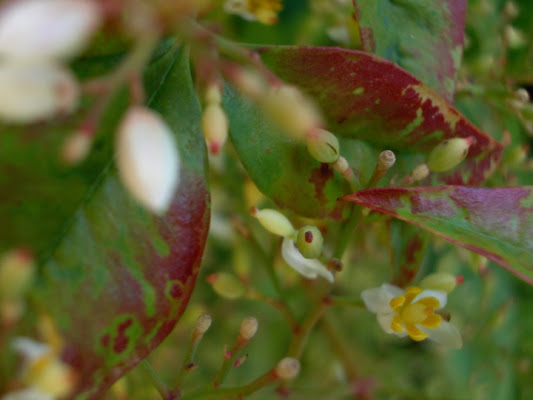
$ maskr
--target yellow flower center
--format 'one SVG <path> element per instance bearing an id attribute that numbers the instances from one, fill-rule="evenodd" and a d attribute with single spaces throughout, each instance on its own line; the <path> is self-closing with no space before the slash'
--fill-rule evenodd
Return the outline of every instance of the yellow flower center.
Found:
<path id="1" fill-rule="evenodd" d="M 425 297 L 413 303 L 413 301 L 423 290 L 419 287 L 408 287 L 403 295 L 394 298 L 390 301 L 390 305 L 396 314 L 393 319 L 391 325 L 391 329 L 396 332 L 402 332 L 405 330 L 413 340 L 420 341 L 427 338 L 427 334 L 421 330 L 415 325 L 420 325 L 427 328 L 436 328 L 441 324 L 442 318 L 439 314 L 435 314 L 435 309 L 440 307 L 439 301 L 434 297 Z"/>
<path id="2" fill-rule="evenodd" d="M 262 23 L 270 25 L 276 23 L 278 19 L 278 12 L 282 9 L 282 5 L 280 0 L 247 0 L 247 7 L 248 11 L 256 16 L 257 20 Z"/>

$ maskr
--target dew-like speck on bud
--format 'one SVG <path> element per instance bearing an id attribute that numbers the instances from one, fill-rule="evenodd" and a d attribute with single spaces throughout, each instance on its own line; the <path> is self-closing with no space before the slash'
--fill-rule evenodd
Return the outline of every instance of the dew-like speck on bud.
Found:
<path id="1" fill-rule="evenodd" d="M 474 137 L 467 137 L 465 138 L 453 138 L 445 140 L 436 146 L 431 152 L 428 157 L 427 164 L 430 170 L 434 172 L 443 172 L 451 170 L 462 162 L 467 155 L 470 147 L 474 142 Z"/>
<path id="2" fill-rule="evenodd" d="M 308 259 L 314 259 L 318 257 L 322 252 L 323 242 L 323 237 L 321 231 L 315 226 L 308 225 L 299 229 L 297 236 L 296 245 L 298 249 L 303 256 Z"/>
<path id="3" fill-rule="evenodd" d="M 119 127 L 116 138 L 116 156 L 119 175 L 123 184 L 138 202 L 152 212 L 159 214 L 165 213 L 169 206 L 179 183 L 180 160 L 173 133 L 162 118 L 152 110 L 136 105 L 128 110 Z"/>
<path id="4" fill-rule="evenodd" d="M 336 136 L 330 132 L 322 129 L 313 129 L 307 134 L 306 138 L 307 148 L 312 157 L 322 163 L 335 163 L 339 157 L 339 142 Z"/>
<path id="5" fill-rule="evenodd" d="M 386 150 L 382 152 L 381 152 L 378 158 L 377 170 L 380 171 L 386 171 L 391 168 L 394 164 L 396 160 L 395 153 L 390 150 Z"/>
<path id="6" fill-rule="evenodd" d="M 228 120 L 224 111 L 219 103 L 209 103 L 203 111 L 202 120 L 202 129 L 204 137 L 206 140 L 208 149 L 211 154 L 218 154 L 221 148 L 227 140 L 228 132 Z"/>
<path id="7" fill-rule="evenodd" d="M 0 12 L 0 56 L 21 60 L 49 60 L 70 57 L 79 53 L 84 48 L 99 25 L 101 18 L 101 11 L 98 2 L 90 0 L 19 0 L 8 3 Z"/>
<path id="8" fill-rule="evenodd" d="M 284 237 L 293 237 L 297 232 L 287 217 L 278 211 L 271 209 L 260 209 L 253 208 L 251 211 L 251 215 L 258 219 L 258 220 L 263 227 L 270 232 L 276 235 Z"/>
<path id="9" fill-rule="evenodd" d="M 287 380 L 291 380 L 297 377 L 300 371 L 300 362 L 294 358 L 286 357 L 281 360 L 277 365 L 275 369 L 276 374 L 280 379 Z"/>
<path id="10" fill-rule="evenodd" d="M 298 139 L 303 139 L 307 133 L 322 125 L 322 119 L 319 111 L 310 100 L 306 97 L 294 86 L 281 86 L 272 88 L 263 99 L 263 105 L 266 111 L 274 121 L 288 134 Z"/>
<path id="11" fill-rule="evenodd" d="M 195 329 L 196 333 L 200 334 L 204 334 L 210 327 L 212 322 L 212 318 L 210 314 L 208 313 L 203 313 L 197 318 Z"/>
<path id="12" fill-rule="evenodd" d="M 241 337 L 245 340 L 249 340 L 256 334 L 258 327 L 258 322 L 256 318 L 251 316 L 249 316 L 244 319 L 241 324 L 239 333 Z"/>
<path id="13" fill-rule="evenodd" d="M 20 63 L 8 61 L 0 64 L 0 119 L 12 123 L 30 123 L 51 117 L 58 113 L 67 113 L 73 110 L 78 103 L 79 89 L 78 84 L 74 77 L 69 71 L 58 64 L 45 62 L 37 64 Z"/>
<path id="14" fill-rule="evenodd" d="M 64 141 L 61 150 L 60 156 L 62 161 L 67 165 L 75 165 L 79 163 L 85 159 L 90 151 L 93 140 L 92 135 L 86 132 L 82 131 L 77 131 L 67 137 Z"/>

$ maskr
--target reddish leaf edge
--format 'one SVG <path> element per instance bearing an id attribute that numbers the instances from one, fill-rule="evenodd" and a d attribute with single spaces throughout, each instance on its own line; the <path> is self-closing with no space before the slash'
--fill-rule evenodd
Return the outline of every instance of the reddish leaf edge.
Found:
<path id="1" fill-rule="evenodd" d="M 528 276 L 518 271 L 498 256 L 487 252 L 485 250 L 475 246 L 463 243 L 440 232 L 427 227 L 422 224 L 398 215 L 392 210 L 376 206 L 362 199 L 358 195 L 372 192 L 377 193 L 386 191 L 389 192 L 404 192 L 408 190 L 417 192 L 430 191 L 435 191 L 455 188 L 457 185 L 443 185 L 445 186 L 406 188 L 377 188 L 362 190 L 355 193 L 339 197 L 337 201 L 349 201 L 368 208 L 372 210 L 395 218 L 416 226 L 461 247 L 479 254 L 496 263 L 520 279 L 533 286 L 533 277 Z M 497 190 L 502 188 L 493 188 Z M 461 186 L 466 188 L 468 186 Z"/>

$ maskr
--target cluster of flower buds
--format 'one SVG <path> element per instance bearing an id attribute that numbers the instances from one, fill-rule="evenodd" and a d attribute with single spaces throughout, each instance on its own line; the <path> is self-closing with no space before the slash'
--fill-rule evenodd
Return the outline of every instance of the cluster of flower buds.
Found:
<path id="1" fill-rule="evenodd" d="M 51 117 L 59 113 L 70 113 L 77 105 L 79 94 L 78 83 L 72 74 L 63 64 L 65 60 L 77 54 L 84 48 L 99 25 L 101 18 L 101 10 L 97 2 L 92 0 L 16 0 L 3 5 L 0 11 L 0 93 L 0 119 L 10 123 L 30 123 Z"/>
<path id="2" fill-rule="evenodd" d="M 202 129 L 205 140 L 206 140 L 209 153 L 215 155 L 219 153 L 227 139 L 228 133 L 228 119 L 221 105 L 222 96 L 220 87 L 216 84 L 212 84 L 207 90 L 205 96 L 205 106 L 202 117 Z"/>
<path id="3" fill-rule="evenodd" d="M 149 210 L 160 215 L 165 213 L 170 205 L 179 184 L 180 159 L 174 135 L 163 119 L 155 112 L 145 107 L 139 106 L 134 106 L 127 111 L 120 124 L 116 137 L 116 160 L 120 178 L 122 182 L 131 195 L 142 205 Z"/>
<path id="4" fill-rule="evenodd" d="M 35 272 L 35 263 L 32 255 L 27 249 L 15 249 L 6 253 L 0 257 L 0 325 L 10 325 L 19 320 L 24 311 L 25 305 L 24 298 L 33 281 Z"/>
<path id="5" fill-rule="evenodd" d="M 265 229 L 274 234 L 283 237 L 282 248 L 281 250 L 283 258 L 287 264 L 303 276 L 309 279 L 316 279 L 319 275 L 330 282 L 334 282 L 334 276 L 332 272 L 316 258 L 322 253 L 323 238 L 318 228 L 311 226 L 305 226 L 298 230 L 295 229 L 289 219 L 277 210 L 269 209 L 264 209 L 260 210 L 253 208 L 251 213 L 260 223 Z"/>

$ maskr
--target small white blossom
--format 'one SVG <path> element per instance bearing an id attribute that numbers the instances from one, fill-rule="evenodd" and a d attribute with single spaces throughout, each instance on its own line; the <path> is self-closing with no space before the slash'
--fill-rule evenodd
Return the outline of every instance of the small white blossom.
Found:
<path id="1" fill-rule="evenodd" d="M 318 259 L 308 259 L 303 256 L 298 249 L 292 239 L 285 237 L 282 244 L 282 256 L 286 263 L 303 276 L 309 279 L 316 279 L 319 275 L 321 276 L 330 282 L 334 281 L 334 274 L 326 268 Z"/>
<path id="2" fill-rule="evenodd" d="M 376 314 L 378 322 L 385 332 L 402 337 L 409 335 L 414 341 L 420 341 L 428 338 L 436 342 L 452 348 L 462 348 L 462 339 L 456 328 L 435 312 L 445 306 L 447 301 L 447 292 L 440 290 L 423 289 L 418 287 L 410 287 L 405 290 L 386 283 L 377 288 L 369 289 L 362 292 L 362 298 L 368 310 Z"/>
<path id="3" fill-rule="evenodd" d="M 156 113 L 145 107 L 137 106 L 131 108 L 124 117 L 119 127 L 116 139 L 116 155 L 119 174 L 123 184 L 137 201 L 148 209 L 158 214 L 164 214 L 169 207 L 179 183 L 179 176 L 180 160 L 173 133 L 162 118 Z"/>
<path id="4" fill-rule="evenodd" d="M 17 0 L 9 3 L 0 10 L 0 55 L 7 58 L 22 60 L 50 60 L 61 59 L 75 55 L 83 49 L 98 26 L 101 18 L 100 8 L 96 2 L 91 0 Z"/>

